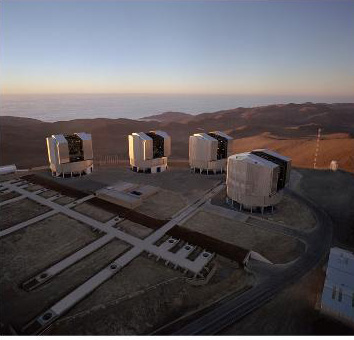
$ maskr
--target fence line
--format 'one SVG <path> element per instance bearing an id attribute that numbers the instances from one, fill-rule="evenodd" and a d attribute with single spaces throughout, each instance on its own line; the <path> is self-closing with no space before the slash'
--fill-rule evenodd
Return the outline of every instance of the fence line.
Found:
<path id="1" fill-rule="evenodd" d="M 117 154 L 113 155 L 111 154 L 109 155 L 94 155 L 94 164 L 99 166 L 102 165 L 116 165 L 125 164 L 129 162 L 129 159 L 127 155 L 121 154 Z"/>

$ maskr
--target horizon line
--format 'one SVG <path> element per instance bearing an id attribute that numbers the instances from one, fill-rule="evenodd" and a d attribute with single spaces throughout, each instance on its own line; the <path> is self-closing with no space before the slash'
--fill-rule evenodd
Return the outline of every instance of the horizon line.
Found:
<path id="1" fill-rule="evenodd" d="M 333 94 L 329 93 L 323 94 L 324 93 L 319 94 L 313 93 L 314 94 L 302 93 L 239 93 L 229 92 L 225 93 L 217 92 L 10 92 L 8 93 L 4 92 L 0 92 L 0 96 L 40 95 L 203 95 L 207 96 L 211 95 L 230 96 L 265 96 L 263 97 L 279 96 L 281 97 L 288 96 L 321 97 L 331 96 L 338 97 L 354 97 L 353 93 L 343 94 Z"/>

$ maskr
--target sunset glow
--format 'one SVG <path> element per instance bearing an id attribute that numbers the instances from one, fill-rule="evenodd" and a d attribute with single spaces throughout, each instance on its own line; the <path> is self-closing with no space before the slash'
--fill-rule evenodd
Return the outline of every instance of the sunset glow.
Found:
<path id="1" fill-rule="evenodd" d="M 350 96 L 354 87 L 354 42 L 352 38 L 354 1 L 314 1 L 283 2 L 277 1 L 262 2 L 176 1 L 131 1 L 14 1 L 4 0 L 1 6 L 1 59 L 0 64 L 2 76 L 1 89 L 2 94 L 29 93 L 176 93 L 199 94 L 260 94 L 264 95 L 287 94 L 333 96 Z"/>

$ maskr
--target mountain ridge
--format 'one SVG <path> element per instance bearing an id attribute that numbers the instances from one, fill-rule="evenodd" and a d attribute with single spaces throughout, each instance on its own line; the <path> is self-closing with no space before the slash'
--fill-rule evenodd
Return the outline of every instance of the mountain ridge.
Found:
<path id="1" fill-rule="evenodd" d="M 332 158 L 343 162 L 343 168 L 353 171 L 354 167 L 352 156 L 354 148 L 354 103 L 324 104 L 305 103 L 297 104 L 270 105 L 250 108 L 239 108 L 202 113 L 194 116 L 188 114 L 178 113 L 177 120 L 170 120 L 174 113 L 161 114 L 168 117 L 167 121 L 149 120 L 136 120 L 124 118 L 112 119 L 108 118 L 80 119 L 50 123 L 28 118 L 23 118 L 7 116 L 0 116 L 0 164 L 9 164 L 14 163 L 21 167 L 30 167 L 48 164 L 45 137 L 58 133 L 70 133 L 82 131 L 92 132 L 94 155 L 118 155 L 124 159 L 128 159 L 128 149 L 127 136 L 133 132 L 156 130 L 164 130 L 170 134 L 172 139 L 172 158 L 179 159 L 188 159 L 188 144 L 189 136 L 197 132 L 218 130 L 226 132 L 234 138 L 232 152 L 241 152 L 246 151 L 253 147 L 270 147 L 294 158 L 294 165 L 311 166 L 318 128 L 322 128 L 322 135 L 327 136 L 325 141 L 320 145 L 329 149 L 320 150 L 324 158 L 323 164 L 327 166 Z M 341 139 L 328 137 L 341 134 Z M 154 115 L 155 119 L 162 115 Z"/>

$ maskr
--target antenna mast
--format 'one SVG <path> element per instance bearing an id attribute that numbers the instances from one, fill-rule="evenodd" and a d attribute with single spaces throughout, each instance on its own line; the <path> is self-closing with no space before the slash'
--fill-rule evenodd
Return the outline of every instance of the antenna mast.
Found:
<path id="1" fill-rule="evenodd" d="M 318 132 L 317 136 L 316 147 L 314 158 L 313 168 L 316 169 L 317 158 L 318 156 L 319 150 L 319 146 L 321 135 L 321 128 L 318 128 Z"/>

